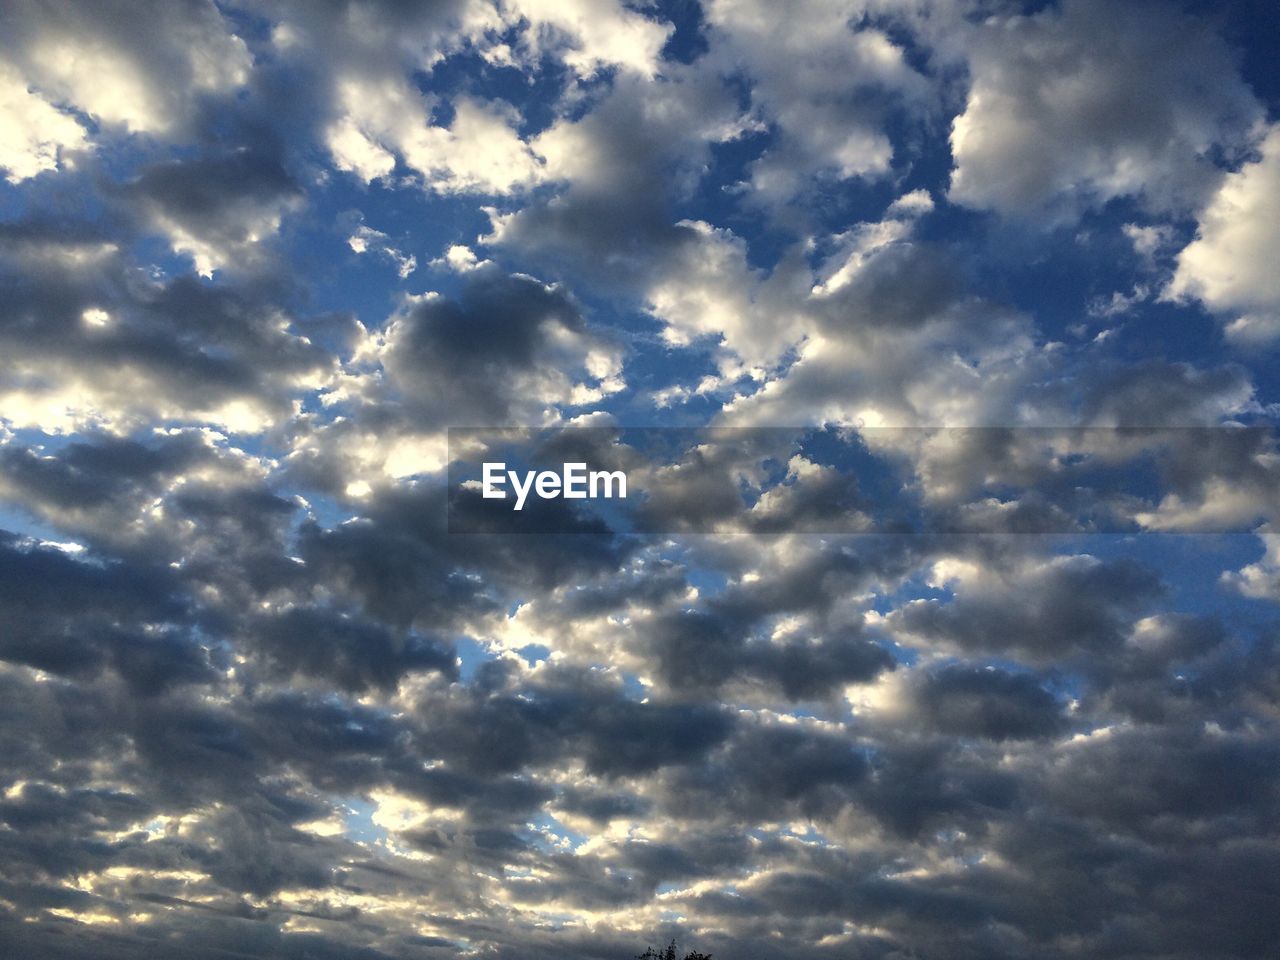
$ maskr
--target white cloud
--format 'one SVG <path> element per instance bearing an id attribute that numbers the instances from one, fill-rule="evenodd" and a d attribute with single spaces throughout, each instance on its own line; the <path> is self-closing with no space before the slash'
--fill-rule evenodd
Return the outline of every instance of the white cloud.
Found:
<path id="1" fill-rule="evenodd" d="M 1205 154 L 1216 145 L 1237 146 L 1261 112 L 1258 102 L 1240 78 L 1229 48 L 1204 23 L 1170 12 L 1092 0 L 1069 0 L 1061 6 L 1027 17 L 990 18 L 970 39 L 971 86 L 965 111 L 955 119 L 950 140 L 955 163 L 950 193 L 952 201 L 1015 216 L 1060 221 L 1116 197 L 1138 197 L 1152 210 L 1192 210 L 1217 175 Z"/>
<path id="2" fill-rule="evenodd" d="M 896 199 L 889 207 L 886 212 L 887 217 L 914 218 L 933 211 L 935 205 L 932 197 L 926 189 L 916 189 Z"/>
<path id="3" fill-rule="evenodd" d="M 789 6 L 785 17 L 767 0 L 716 0 L 705 5 L 712 43 L 711 61 L 726 74 L 742 71 L 752 83 L 752 103 L 766 122 L 777 125 L 778 142 L 751 166 L 752 197 L 778 204 L 803 189 L 816 172 L 842 179 L 879 176 L 889 171 L 894 149 L 883 128 L 885 114 L 900 97 L 923 103 L 930 96 L 928 82 L 908 65 L 903 51 L 880 29 L 852 26 L 866 11 L 865 3 L 810 0 Z"/>
<path id="4" fill-rule="evenodd" d="M 1174 235 L 1173 229 L 1166 225 L 1144 226 L 1132 223 L 1122 225 L 1122 232 L 1132 242 L 1135 252 L 1146 261 L 1149 265 L 1159 253 L 1170 245 Z"/>
<path id="5" fill-rule="evenodd" d="M 540 163 L 515 130 L 520 118 L 514 111 L 499 104 L 463 99 L 455 103 L 455 115 L 446 137 L 438 137 L 435 143 L 421 143 L 406 151 L 406 162 L 425 173 L 433 187 L 443 193 L 475 191 L 502 195 L 537 182 L 541 177 Z"/>
<path id="6" fill-rule="evenodd" d="M 683 222 L 693 235 L 679 258 L 650 285 L 645 295 L 649 310 L 665 322 L 664 336 L 671 344 L 686 344 L 699 337 L 719 337 L 730 356 L 722 359 L 727 371 L 737 367 L 739 361 L 750 367 L 770 364 L 802 334 L 794 310 L 788 310 L 785 297 L 777 296 L 785 270 L 778 271 L 774 283 L 766 282 L 761 274 L 748 265 L 745 243 L 728 230 L 715 228 L 703 222 Z"/>
<path id="7" fill-rule="evenodd" d="M 1261 145 L 1261 159 L 1244 165 L 1238 172 L 1228 175 L 1201 215 L 1197 238 L 1181 251 L 1168 293 L 1177 298 L 1197 297 L 1211 311 L 1231 318 L 1226 330 L 1228 337 L 1243 342 L 1270 341 L 1280 336 L 1280 272 L 1275 269 L 1275 252 L 1280 246 L 1280 125 L 1272 128 Z"/>
<path id="8" fill-rule="evenodd" d="M 531 35 L 527 40 L 537 52 L 549 47 L 556 52 L 565 64 L 584 77 L 592 76 L 602 67 L 615 65 L 652 77 L 658 70 L 661 51 L 673 29 L 670 25 L 653 20 L 612 0 L 509 0 L 505 5 L 508 14 L 529 18 Z"/>
<path id="9" fill-rule="evenodd" d="M 421 94 L 415 74 L 431 71 L 449 56 L 467 48 L 492 64 L 534 71 L 543 56 L 557 58 L 584 79 L 604 68 L 620 67 L 633 77 L 652 78 L 658 71 L 661 49 L 674 28 L 614 0 L 451 0 L 419 9 L 378 3 L 326 6 L 278 0 L 273 6 L 282 19 L 272 27 L 272 41 L 283 57 L 320 59 L 329 66 L 331 109 L 320 134 L 337 167 L 368 182 L 392 176 L 398 160 L 422 178 L 426 188 L 441 193 L 510 194 L 543 180 L 541 161 L 518 134 L 519 115 L 505 103 L 462 96 L 448 104 L 455 114 L 447 124 L 432 123 L 432 114 L 443 105 L 435 96 Z"/>
<path id="10" fill-rule="evenodd" d="M 203 94 L 228 92 L 246 83 L 252 63 L 247 47 L 213 3 L 136 2 L 124 8 L 110 4 L 81 4 L 56 0 L 46 3 L 17 2 L 6 20 L 6 38 L 0 42 L 37 91 L 55 101 L 68 103 L 105 124 L 118 125 L 133 133 L 167 134 L 184 127 L 193 115 L 194 99 Z"/>
<path id="11" fill-rule="evenodd" d="M 1275 517 L 1274 492 L 1274 481 L 1260 490 L 1256 484 L 1241 484 L 1236 476 L 1228 477 L 1209 477 L 1202 482 L 1192 496 L 1184 497 L 1176 493 L 1165 494 L 1153 510 L 1135 513 L 1134 518 L 1144 529 L 1177 533 L 1231 530 L 1256 521 L 1260 513 Z"/>
<path id="12" fill-rule="evenodd" d="M 232 266 L 243 267 L 260 261 L 263 251 L 261 245 L 264 240 L 276 234 L 280 226 L 282 208 L 270 209 L 248 209 L 248 203 L 240 205 L 242 216 L 235 219 L 235 227 L 231 233 L 211 233 L 192 229 L 190 225 L 163 212 L 157 211 L 152 219 L 155 228 L 167 235 L 174 251 L 190 257 L 197 273 L 206 278 L 212 277 L 215 271 Z"/>
<path id="13" fill-rule="evenodd" d="M 348 246 L 357 254 L 376 253 L 391 261 L 397 267 L 397 272 L 401 279 L 407 278 L 417 267 L 417 260 L 413 255 L 404 253 L 390 243 L 387 234 L 361 223 L 347 239 Z"/>
<path id="14" fill-rule="evenodd" d="M 516 131 L 517 115 L 503 104 L 462 98 L 454 102 L 454 115 L 449 126 L 433 125 L 425 119 L 433 102 L 419 94 L 401 77 L 365 78 L 350 75 L 338 85 L 338 102 L 342 115 L 328 127 L 324 138 L 338 168 L 354 173 L 367 182 L 391 175 L 398 155 L 407 167 L 422 176 L 425 187 L 442 194 L 473 192 L 495 195 L 507 194 L 535 183 L 542 177 L 541 163 Z"/>
<path id="15" fill-rule="evenodd" d="M 0 139 L 0 167 L 6 171 L 6 179 L 11 183 L 17 183 L 43 172 L 58 169 L 65 152 L 85 150 L 89 146 L 82 126 L 72 117 L 60 111 L 43 98 L 29 91 L 21 75 L 9 65 L 0 63 L 0 128 L 6 132 Z"/>
<path id="16" fill-rule="evenodd" d="M 1264 526 L 1255 531 L 1265 547 L 1264 556 L 1256 563 L 1245 565 L 1240 571 L 1223 573 L 1221 582 L 1235 589 L 1245 596 L 1260 599 L 1274 599 L 1280 596 L 1280 533 L 1275 532 L 1271 526 Z"/>
<path id="17" fill-rule="evenodd" d="M 493 262 L 487 259 L 478 259 L 473 250 L 466 245 L 454 244 L 449 246 L 442 256 L 431 261 L 432 266 L 443 267 L 458 273 L 467 273 L 481 268 Z"/>
<path id="18" fill-rule="evenodd" d="M 737 425 L 823 423 L 890 425 L 1007 422 L 1017 402 L 1015 396 L 1045 363 L 1029 319 L 967 295 L 944 252 L 911 240 L 916 219 L 932 208 L 928 193 L 914 190 L 891 204 L 884 219 L 859 224 L 822 242 L 792 249 L 768 275 L 749 266 L 745 244 L 731 233 L 702 224 L 687 224 L 698 236 L 646 292 L 651 311 L 667 323 L 666 338 L 679 344 L 700 336 L 721 336 L 721 388 L 746 373 L 756 382 L 725 405 L 725 421 Z M 807 262 L 815 249 L 824 253 L 814 268 Z"/>
<path id="19" fill-rule="evenodd" d="M 340 170 L 351 172 L 367 183 L 389 176 L 395 168 L 395 156 L 364 133 L 352 116 L 344 116 L 329 127 L 324 136 L 325 141 L 332 155 L 335 166 Z"/>

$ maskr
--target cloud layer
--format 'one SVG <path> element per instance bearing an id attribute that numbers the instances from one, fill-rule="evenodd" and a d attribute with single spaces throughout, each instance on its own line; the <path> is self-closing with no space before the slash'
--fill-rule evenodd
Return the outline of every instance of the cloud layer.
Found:
<path id="1" fill-rule="evenodd" d="M 276 0 L 81 3 L 23 0 L 6 5 L 0 48 L 0 955 L 20 957 L 625 958 L 673 939 L 726 960 L 1259 959 L 1277 952 L 1280 530 L 1274 358 L 1280 315 L 1274 259 L 1280 208 L 1274 17 L 1255 4 L 932 2 L 755 2 Z M 451 530 L 450 445 L 462 427 L 571 428 L 553 449 L 635 470 L 650 534 L 555 503 L 540 505 L 543 532 Z M 641 451 L 633 427 L 682 438 L 675 448 Z"/>

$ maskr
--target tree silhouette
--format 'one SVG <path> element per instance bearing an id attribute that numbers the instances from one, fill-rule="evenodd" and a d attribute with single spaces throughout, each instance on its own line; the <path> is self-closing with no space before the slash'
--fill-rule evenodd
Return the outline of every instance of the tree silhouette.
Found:
<path id="1" fill-rule="evenodd" d="M 674 938 L 664 950 L 658 951 L 651 946 L 646 949 L 644 953 L 637 956 L 636 960 L 677 960 L 677 946 Z M 696 951 L 689 951 L 682 960 L 712 960 L 711 955 Z"/>

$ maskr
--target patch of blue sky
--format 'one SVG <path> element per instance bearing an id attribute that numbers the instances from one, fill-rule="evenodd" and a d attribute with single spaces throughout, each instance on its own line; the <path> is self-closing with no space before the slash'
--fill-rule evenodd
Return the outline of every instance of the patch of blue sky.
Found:
<path id="1" fill-rule="evenodd" d="M 543 812 L 532 818 L 526 824 L 527 829 L 523 833 L 532 844 L 544 853 L 562 853 L 566 850 L 575 850 L 590 839 L 588 835 L 573 831 L 551 814 Z"/>
<path id="2" fill-rule="evenodd" d="M 538 643 L 531 643 L 517 649 L 516 651 L 526 662 L 528 666 L 532 667 L 548 660 L 552 651 L 549 647 Z"/>
<path id="3" fill-rule="evenodd" d="M 452 196 L 427 195 L 421 188 L 402 189 L 376 181 L 365 186 L 350 176 L 337 174 L 313 195 L 312 206 L 291 230 L 292 259 L 305 261 L 310 282 L 306 305 L 311 313 L 351 312 L 370 330 L 380 330 L 406 293 L 422 294 L 430 291 L 455 295 L 463 282 L 460 277 L 429 265 L 453 244 L 470 244 L 476 235 L 488 231 L 488 219 L 469 200 Z M 356 253 L 347 241 L 361 224 L 386 235 L 386 243 L 418 261 L 416 269 L 405 278 L 398 277 L 395 263 L 375 251 Z"/>
<path id="4" fill-rule="evenodd" d="M 622 680 L 622 688 L 625 696 L 629 699 L 635 701 L 641 701 L 649 699 L 650 691 L 637 675 L 625 672 L 621 674 Z"/>
<path id="5" fill-rule="evenodd" d="M 385 843 L 390 837 L 389 832 L 382 826 L 374 822 L 373 817 L 378 808 L 376 804 L 361 797 L 343 797 L 339 801 L 345 836 L 350 840 L 371 846 Z"/>
<path id="6" fill-rule="evenodd" d="M 572 73 L 555 59 L 543 57 L 532 72 L 517 67 L 488 61 L 475 49 L 467 48 L 445 58 L 427 71 L 419 71 L 414 77 L 422 93 L 440 97 L 442 101 L 432 117 L 434 124 L 447 126 L 451 123 L 453 105 L 459 97 L 466 97 L 486 102 L 499 101 L 515 108 L 518 115 L 517 131 L 524 140 L 535 136 L 550 127 L 561 115 L 556 108 L 565 87 L 572 79 Z M 519 41 L 513 29 L 496 38 L 512 47 Z"/>
<path id="7" fill-rule="evenodd" d="M 453 640 L 458 662 L 459 678 L 462 683 L 469 683 L 473 679 L 478 668 L 483 664 L 495 660 L 495 654 L 488 646 L 470 637 L 464 636 L 455 636 Z"/>
<path id="8" fill-rule="evenodd" d="M 6 531 L 23 538 L 49 543 L 66 544 L 76 542 L 69 539 L 66 532 L 47 523 L 28 511 L 12 503 L 0 503 L 0 531 Z"/>

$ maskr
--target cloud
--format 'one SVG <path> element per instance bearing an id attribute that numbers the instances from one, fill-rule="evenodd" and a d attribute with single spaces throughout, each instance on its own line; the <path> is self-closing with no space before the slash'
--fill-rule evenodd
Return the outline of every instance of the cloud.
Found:
<path id="1" fill-rule="evenodd" d="M 95 239 L 92 230 L 81 236 L 35 222 L 9 225 L 0 239 L 0 267 L 13 293 L 0 311 L 0 337 L 14 362 L 0 387 L 8 422 L 57 432 L 91 424 L 121 433 L 150 418 L 217 424 L 250 431 L 261 430 L 292 410 L 291 390 L 324 382 L 331 362 L 327 355 L 296 332 L 281 309 L 253 287 L 205 286 L 186 276 L 158 279 L 140 276 L 116 242 Z M 204 211 L 198 206 L 179 215 L 197 224 L 203 212 L 217 226 L 225 223 L 217 210 Z M 240 238 L 239 225 L 230 225 L 233 238 Z"/>
<path id="2" fill-rule="evenodd" d="M 1280 596 L 1280 540 L 1268 526 L 1259 528 L 1258 535 L 1265 548 L 1264 555 L 1258 561 L 1244 566 L 1239 571 L 1223 571 L 1222 581 L 1236 589 L 1246 596 L 1261 598 L 1271 598 Z"/>
<path id="3" fill-rule="evenodd" d="M 310 607 L 292 607 L 275 616 L 260 618 L 247 626 L 249 645 L 260 647 L 270 664 L 269 671 L 283 677 L 304 676 L 325 680 L 340 689 L 356 691 L 372 686 L 390 688 L 407 672 L 414 670 L 436 670 L 452 676 L 456 671 L 455 658 L 447 646 L 416 635 L 401 635 L 385 630 L 380 624 L 351 617 L 348 612 Z"/>
<path id="4" fill-rule="evenodd" d="M 887 624 L 898 636 L 926 642 L 932 649 L 993 654 L 1011 651 L 1032 664 L 1074 660 L 1115 649 L 1122 643 L 1130 619 L 1161 594 L 1159 581 L 1149 570 L 1124 562 L 1105 562 L 1088 555 L 1058 556 L 1048 560 L 1012 560 L 1011 565 L 971 562 L 961 558 L 940 561 L 934 565 L 934 584 L 946 587 L 956 595 L 953 601 L 918 599 L 893 612 Z"/>
<path id="5" fill-rule="evenodd" d="M 566 185 L 562 191 L 509 212 L 492 211 L 493 231 L 483 242 L 516 250 L 553 270 L 569 266 L 569 273 L 640 296 L 668 270 L 678 270 L 688 257 L 697 257 L 702 229 L 691 223 L 673 223 L 669 212 L 676 199 L 695 188 L 713 143 L 730 141 L 742 130 L 740 109 L 717 78 L 686 68 L 672 67 L 666 76 L 649 83 L 628 74 L 616 79 L 600 104 L 581 117 L 565 116 L 536 136 L 530 147 L 546 161 L 546 179 Z"/>
<path id="6" fill-rule="evenodd" d="M 477 193 L 498 196 L 528 189 L 545 178 L 542 157 L 520 134 L 520 114 L 504 101 L 464 95 L 447 99 L 420 92 L 411 75 L 414 70 L 430 71 L 439 63 L 469 46 L 496 63 L 514 63 L 512 45 L 493 39 L 504 30 L 516 33 L 515 54 L 524 66 L 532 68 L 545 56 L 555 57 L 585 79 L 615 65 L 650 78 L 671 28 L 613 2 L 586 4 L 523 0 L 517 3 L 458 2 L 412 11 L 395 4 L 357 5 L 337 4 L 318 9 L 281 3 L 274 35 L 276 46 L 287 57 L 309 47 L 323 51 L 336 69 L 320 80 L 331 88 L 329 113 L 321 134 L 337 168 L 368 182 L 391 177 L 398 162 L 419 176 L 425 188 L 442 194 Z M 441 123 L 433 115 L 443 109 L 452 117 Z"/>
<path id="7" fill-rule="evenodd" d="M 554 52 L 572 69 L 581 76 L 590 77 L 603 68 L 616 65 L 651 78 L 658 70 L 661 51 L 673 28 L 624 5 L 607 0 L 593 3 L 588 0 L 513 0 L 507 7 L 508 15 L 526 19 L 530 26 L 529 36 L 525 40 L 536 54 L 549 50 Z"/>
<path id="8" fill-rule="evenodd" d="M 549 404 L 570 402 L 575 384 L 587 380 L 598 380 L 614 371 L 613 351 L 588 329 L 577 306 L 564 289 L 544 284 L 525 276 L 505 277 L 489 274 L 470 282 L 459 301 L 429 296 L 411 304 L 393 319 L 383 335 L 382 363 L 406 402 L 426 410 L 462 403 L 473 406 L 478 422 L 502 422 L 511 418 L 514 407 L 537 411 Z"/>
<path id="9" fill-rule="evenodd" d="M 620 343 L 589 328 L 575 299 L 561 286 L 544 284 L 526 275 L 506 275 L 486 265 L 468 272 L 457 300 L 437 294 L 410 295 L 377 333 L 362 332 L 352 364 L 322 397 L 323 404 L 347 411 L 346 415 L 297 431 L 289 458 L 295 478 L 331 491 L 383 485 L 393 478 L 439 473 L 447 464 L 446 427 L 491 424 L 549 424 L 561 421 L 567 413 L 622 390 Z"/>
<path id="10" fill-rule="evenodd" d="M 1168 296 L 1184 299 L 1197 298 L 1211 311 L 1227 319 L 1225 336 L 1242 344 L 1269 342 L 1280 334 L 1280 285 L 1273 272 L 1265 269 L 1263 251 L 1274 248 L 1277 240 L 1275 227 L 1280 215 L 1280 129 L 1272 129 L 1261 142 L 1259 159 L 1247 162 L 1236 172 L 1228 174 L 1199 217 L 1197 237 L 1178 254 L 1176 269 L 1167 289 Z"/>
<path id="11" fill-rule="evenodd" d="M 776 18 L 766 2 L 708 2 L 709 58 L 723 73 L 743 73 L 761 122 L 776 127 L 777 138 L 749 168 L 752 202 L 780 205 L 812 187 L 814 176 L 840 180 L 881 178 L 890 172 L 895 150 L 886 129 L 889 114 L 905 101 L 931 109 L 929 82 L 912 68 L 902 47 L 884 30 L 863 22 L 868 6 L 860 3 L 802 3 L 785 18 Z"/>
<path id="12" fill-rule="evenodd" d="M 86 150 L 90 147 L 84 129 L 75 118 L 57 109 L 46 100 L 30 91 L 18 72 L 7 65 L 0 69 L 0 122 L 8 132 L 5 143 L 0 149 L 0 167 L 6 171 L 6 179 L 11 183 L 18 183 L 45 171 L 56 170 L 76 152 Z"/>
<path id="13" fill-rule="evenodd" d="M 392 262 L 397 267 L 397 273 L 401 279 L 406 279 L 417 268 L 417 259 L 411 254 L 406 254 L 390 244 L 387 235 L 362 223 L 357 226 L 355 230 L 347 239 L 348 246 L 357 254 L 363 254 L 371 251 L 381 254 Z"/>
<path id="14" fill-rule="evenodd" d="M 1002 740 L 1051 737 L 1064 731 L 1065 722 L 1061 705 L 1033 676 L 1012 673 L 996 668 L 983 668 L 954 664 L 924 675 L 912 691 L 913 708 L 923 725 L 940 733 Z"/>
<path id="15" fill-rule="evenodd" d="M 18 0 L 0 38 L 0 195 L 0 955 L 130 960 L 139 956 L 553 960 L 631 956 L 660 940 L 728 958 L 1249 958 L 1277 953 L 1277 573 L 1275 387 L 1260 345 L 1276 303 L 1265 273 L 1276 132 L 1261 123 L 1273 36 L 1231 4 L 1208 14 L 1178 5 L 857 3 L 676 3 L 348 0 L 73 4 Z M 595 519 L 544 503 L 549 533 L 517 532 L 449 483 L 450 427 L 595 426 L 550 448 L 626 466 L 647 496 Z M 735 445 L 718 429 L 773 424 Z"/>
<path id="16" fill-rule="evenodd" d="M 465 273 L 482 268 L 488 265 L 493 261 L 478 259 L 471 248 L 462 244 L 451 244 L 442 256 L 431 261 L 431 265 L 445 268 L 460 273 Z"/>
<path id="17" fill-rule="evenodd" d="M 91 675 L 111 664 L 138 693 L 150 693 L 170 684 L 208 679 L 212 671 L 207 656 L 180 625 L 185 613 L 171 573 L 145 565 L 95 564 L 74 559 L 55 549 L 22 542 L 6 533 L 3 546 L 0 620 L 4 620 L 6 637 L 0 657 L 8 662 L 25 664 L 56 675 Z"/>
<path id="18" fill-rule="evenodd" d="M 167 136 L 178 135 L 187 127 L 202 96 L 227 94 L 244 85 L 253 64 L 247 46 L 212 2 L 104 2 L 86 10 L 71 2 L 42 3 L 21 0 L 10 9 L 4 46 L 27 80 L 43 97 L 71 106 L 103 123 L 129 132 Z"/>
<path id="19" fill-rule="evenodd" d="M 367 182 L 392 175 L 398 154 L 408 168 L 421 175 L 424 187 L 443 194 L 469 192 L 500 195 L 531 186 L 542 178 L 541 162 L 514 130 L 512 113 L 499 104 L 460 99 L 453 104 L 453 119 L 448 127 L 423 123 L 426 106 L 417 95 L 400 83 L 368 83 L 352 78 L 341 83 L 337 96 L 344 116 L 326 131 L 326 141 L 338 169 L 351 171 Z"/>
<path id="20" fill-rule="evenodd" d="M 952 202 L 1020 218 L 1059 224 L 1115 198 L 1134 198 L 1153 211 L 1179 213 L 1195 208 L 1217 179 L 1209 156 L 1214 148 L 1238 149 L 1261 114 L 1260 105 L 1239 76 L 1229 47 L 1204 24 L 1166 9 L 1074 0 L 1029 16 L 993 16 L 977 29 L 970 52 L 971 84 L 965 109 L 954 121 L 950 137 L 954 162 L 949 197 Z"/>
<path id="21" fill-rule="evenodd" d="M 138 209 L 149 228 L 167 236 L 175 252 L 191 257 L 198 275 L 211 278 L 215 270 L 246 270 L 265 260 L 264 246 L 279 229 L 284 214 L 301 206 L 301 190 L 277 160 L 240 151 L 230 155 L 159 164 L 145 169 L 137 180 L 121 189 L 123 198 Z"/>

